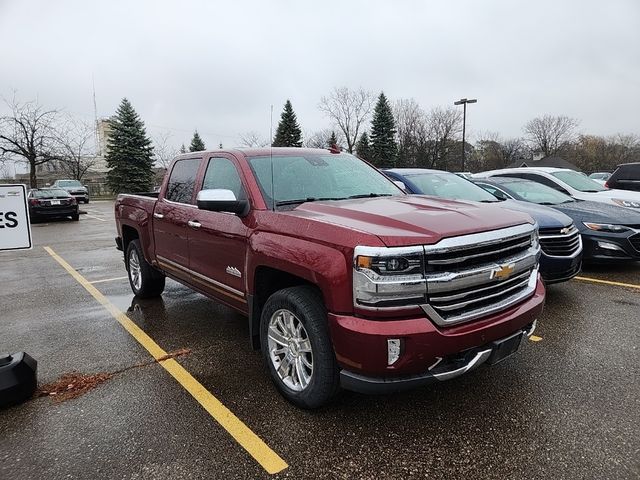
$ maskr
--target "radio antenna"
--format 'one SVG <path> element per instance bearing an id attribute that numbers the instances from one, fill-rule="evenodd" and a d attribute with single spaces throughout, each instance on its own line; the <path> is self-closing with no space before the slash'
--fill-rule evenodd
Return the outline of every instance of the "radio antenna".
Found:
<path id="1" fill-rule="evenodd" d="M 276 201 L 274 191 L 274 176 L 273 153 L 273 103 L 270 108 L 270 157 L 271 179 L 271 191 L 272 205 L 272 209 L 275 213 L 276 207 Z"/>

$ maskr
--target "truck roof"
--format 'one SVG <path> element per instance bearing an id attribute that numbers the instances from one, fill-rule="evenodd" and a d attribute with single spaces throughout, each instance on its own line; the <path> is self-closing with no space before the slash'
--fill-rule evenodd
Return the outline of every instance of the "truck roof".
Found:
<path id="1" fill-rule="evenodd" d="M 188 152 L 175 158 L 187 158 L 196 154 L 206 154 L 213 155 L 221 153 L 240 154 L 248 157 L 263 156 L 267 156 L 271 155 L 276 156 L 295 156 L 316 154 L 327 154 L 348 153 L 346 152 L 339 152 L 328 149 L 289 147 L 261 147 L 257 148 L 242 148 L 220 149 L 213 149 L 195 152 Z"/>

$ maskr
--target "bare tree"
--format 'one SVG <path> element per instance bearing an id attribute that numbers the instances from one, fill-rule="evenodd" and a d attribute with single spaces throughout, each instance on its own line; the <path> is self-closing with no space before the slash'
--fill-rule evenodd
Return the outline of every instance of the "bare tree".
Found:
<path id="1" fill-rule="evenodd" d="M 180 147 L 176 147 L 170 143 L 171 133 L 167 131 L 164 131 L 153 138 L 153 143 L 155 162 L 158 166 L 166 170 L 168 169 L 174 157 L 175 157 L 181 153 Z"/>
<path id="2" fill-rule="evenodd" d="M 531 159 L 531 153 L 526 144 L 522 138 L 516 138 L 504 139 L 496 132 L 487 132 L 480 135 L 476 143 L 475 148 L 476 155 L 475 162 L 479 170 L 489 170 L 503 168 L 519 160 L 525 161 Z"/>
<path id="3" fill-rule="evenodd" d="M 427 120 L 426 113 L 414 99 L 400 99 L 395 104 L 393 109 L 396 126 L 396 131 L 398 146 L 398 155 L 397 164 L 403 166 L 414 166 L 425 165 L 427 161 L 426 157 L 428 138 Z"/>
<path id="4" fill-rule="evenodd" d="M 240 135 L 240 146 L 249 148 L 264 147 L 268 146 L 270 142 L 262 137 L 256 131 L 250 131 Z"/>
<path id="5" fill-rule="evenodd" d="M 328 127 L 324 129 L 311 133 L 305 132 L 304 135 L 304 146 L 308 148 L 316 148 L 325 149 L 330 147 L 330 141 L 332 134 L 334 131 Z M 342 148 L 345 142 L 342 132 L 335 132 L 338 147 Z"/>
<path id="6" fill-rule="evenodd" d="M 59 133 L 57 129 L 61 114 L 56 110 L 48 110 L 39 105 L 37 101 L 19 102 L 14 95 L 11 100 L 4 100 L 10 111 L 8 115 L 0 117 L 0 158 L 11 159 L 27 163 L 30 171 L 30 184 L 31 188 L 37 188 L 37 177 L 36 170 L 38 166 L 60 159 L 60 152 Z"/>
<path id="7" fill-rule="evenodd" d="M 330 94 L 321 98 L 318 108 L 335 123 L 343 134 L 346 142 L 348 152 L 352 153 L 358 138 L 359 132 L 364 122 L 369 118 L 373 105 L 373 95 L 369 92 L 361 88 L 357 90 L 351 90 L 346 87 L 335 87 Z"/>
<path id="8" fill-rule="evenodd" d="M 60 128 L 58 135 L 59 151 L 60 159 L 57 164 L 62 172 L 69 177 L 80 181 L 86 174 L 97 162 L 96 153 L 96 145 L 94 145 L 95 133 L 95 128 L 90 124 L 86 122 L 80 122 L 73 119 L 69 119 L 66 125 Z"/>
<path id="9" fill-rule="evenodd" d="M 547 156 L 556 154 L 569 145 L 575 138 L 575 131 L 579 124 L 579 121 L 564 115 L 557 116 L 546 115 L 542 117 L 537 117 L 526 123 L 523 129 L 534 150 L 538 151 Z"/>
<path id="10" fill-rule="evenodd" d="M 427 156 L 430 160 L 430 168 L 437 166 L 440 168 L 447 169 L 449 161 L 450 151 L 457 137 L 462 132 L 462 115 L 460 111 L 452 108 L 435 107 L 428 113 L 426 127 L 429 140 Z"/>

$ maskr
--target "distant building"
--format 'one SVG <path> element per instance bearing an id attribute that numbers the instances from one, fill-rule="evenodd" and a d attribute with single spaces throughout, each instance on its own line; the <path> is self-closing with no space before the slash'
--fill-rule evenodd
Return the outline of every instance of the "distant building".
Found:
<path id="1" fill-rule="evenodd" d="M 507 166 L 508 168 L 529 167 L 545 167 L 566 168 L 580 172 L 581 172 L 581 169 L 572 163 L 559 156 L 552 155 L 549 156 L 531 160 L 519 160 Z"/>

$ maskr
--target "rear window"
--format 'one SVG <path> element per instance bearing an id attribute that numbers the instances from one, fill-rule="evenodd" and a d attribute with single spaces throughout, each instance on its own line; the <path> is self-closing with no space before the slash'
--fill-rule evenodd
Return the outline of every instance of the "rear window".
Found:
<path id="1" fill-rule="evenodd" d="M 175 163 L 169 178 L 167 189 L 165 193 L 165 198 L 170 201 L 174 202 L 187 204 L 191 203 L 197 175 L 201 160 L 199 159 L 190 159 L 180 160 Z"/>
<path id="2" fill-rule="evenodd" d="M 640 163 L 636 164 L 620 165 L 611 177 L 611 181 L 622 180 L 640 180 Z"/>
<path id="3" fill-rule="evenodd" d="M 443 198 L 457 200 L 467 200 L 481 202 L 497 202 L 498 200 L 492 195 L 463 177 L 450 173 L 422 173 L 424 174 L 406 175 L 420 190 L 422 194 L 437 196 Z"/>
<path id="4" fill-rule="evenodd" d="M 61 187 L 82 187 L 82 185 L 80 181 L 68 180 L 57 181 L 57 185 Z"/>
<path id="5" fill-rule="evenodd" d="M 59 197 L 66 198 L 71 195 L 66 191 L 61 189 L 47 189 L 45 190 L 35 190 L 31 191 L 31 196 L 34 198 L 52 198 Z"/>

